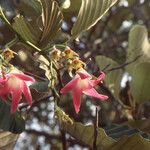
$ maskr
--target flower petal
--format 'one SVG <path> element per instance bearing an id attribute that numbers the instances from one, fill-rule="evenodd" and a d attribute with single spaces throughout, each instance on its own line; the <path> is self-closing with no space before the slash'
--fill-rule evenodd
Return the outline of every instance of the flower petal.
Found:
<path id="1" fill-rule="evenodd" d="M 104 100 L 108 99 L 108 96 L 100 94 L 93 88 L 91 89 L 90 89 L 83 91 L 83 93 L 89 96 L 91 96 L 99 99 Z"/>
<path id="2" fill-rule="evenodd" d="M 35 79 L 29 76 L 22 73 L 12 73 L 10 74 L 22 80 L 27 81 L 35 82 Z"/>
<path id="3" fill-rule="evenodd" d="M 79 79 L 78 75 L 77 77 L 76 77 L 73 79 L 60 90 L 61 93 L 66 93 L 70 91 L 74 88 L 75 88 L 76 85 Z"/>
<path id="4" fill-rule="evenodd" d="M 77 73 L 80 77 L 81 79 L 90 78 L 92 77 L 90 74 L 85 71 L 77 71 Z"/>
<path id="5" fill-rule="evenodd" d="M 72 94 L 73 98 L 73 102 L 76 113 L 78 113 L 80 111 L 81 99 L 82 90 L 78 88 L 74 89 L 74 90 Z"/>
<path id="6" fill-rule="evenodd" d="M 31 107 L 32 104 L 32 98 L 30 90 L 26 83 L 23 83 L 22 91 L 26 99 L 26 100 Z"/>
<path id="7" fill-rule="evenodd" d="M 12 100 L 11 113 L 12 113 L 16 112 L 19 102 L 21 98 L 21 95 L 22 93 L 20 89 L 13 89 L 12 93 L 11 91 L 12 96 Z"/>
<path id="8" fill-rule="evenodd" d="M 8 93 L 9 93 L 9 87 L 6 83 L 3 88 L 2 86 L 4 85 L 0 85 L 0 96 L 2 96 Z"/>
<path id="9" fill-rule="evenodd" d="M 96 80 L 90 80 L 90 85 L 91 83 L 92 87 L 96 86 L 99 82 L 103 81 L 105 77 L 105 75 L 102 71 L 100 75 Z"/>

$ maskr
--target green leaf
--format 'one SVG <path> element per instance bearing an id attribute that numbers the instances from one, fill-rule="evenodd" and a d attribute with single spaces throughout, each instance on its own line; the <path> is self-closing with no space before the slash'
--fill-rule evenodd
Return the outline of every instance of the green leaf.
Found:
<path id="1" fill-rule="evenodd" d="M 17 112 L 13 114 L 11 114 L 10 109 L 11 109 L 9 104 L 6 104 L 1 98 L 0 100 L 0 129 L 2 129 L 4 131 L 9 131 L 13 133 L 20 133 L 24 131 L 25 127 L 25 122 L 24 120 L 18 112 Z"/>
<path id="2" fill-rule="evenodd" d="M 2 131 L 0 131 L 0 150 L 12 150 L 13 149 L 18 138 L 18 134 L 14 134 L 10 132 Z"/>
<path id="3" fill-rule="evenodd" d="M 72 29 L 72 33 L 73 37 L 77 38 L 78 34 L 85 30 L 88 30 L 89 29 L 97 23 L 104 15 L 109 9 L 112 6 L 118 1 L 116 0 L 82 0 L 82 4 L 78 15 L 77 20 Z"/>
<path id="4" fill-rule="evenodd" d="M 36 44 L 38 39 L 38 34 L 37 36 L 36 32 L 29 23 L 29 22 L 26 21 L 23 16 L 17 15 L 14 19 L 14 21 L 12 25 L 13 29 L 20 35 L 23 40 L 28 41 L 34 44 Z"/>
<path id="5" fill-rule="evenodd" d="M 66 9 L 62 9 L 62 10 L 64 17 L 65 21 L 67 18 L 68 20 L 72 18 L 72 16 L 77 16 L 81 6 L 82 0 L 70 0 L 70 7 Z"/>
<path id="6" fill-rule="evenodd" d="M 139 129 L 144 132 L 147 133 L 149 133 L 150 135 L 150 119 L 145 119 L 147 120 L 133 120 L 128 122 L 128 123 L 131 127 Z"/>
<path id="7" fill-rule="evenodd" d="M 28 24 L 29 22 L 31 27 L 32 25 L 32 27 L 37 34 L 36 35 L 37 39 L 38 39 L 41 33 L 40 27 L 41 27 L 42 22 L 41 20 L 42 6 L 39 0 L 17 0 L 19 1 L 14 1 L 15 9 L 16 7 L 17 11 L 27 18 L 29 18 L 28 20 Z"/>
<path id="8" fill-rule="evenodd" d="M 97 139 L 96 144 L 97 150 L 119 150 L 123 148 L 124 150 L 131 149 L 133 148 L 133 144 L 134 145 L 134 149 L 139 150 L 143 149 L 144 147 L 144 150 L 148 150 L 150 147 L 150 141 L 147 140 L 150 139 L 150 135 L 143 132 L 139 130 L 135 129 L 132 128 L 126 125 L 117 125 L 115 124 L 113 125 L 104 129 L 102 128 L 97 128 Z M 91 148 L 93 147 L 94 131 L 95 130 L 93 125 L 84 125 L 81 123 L 77 122 L 73 122 L 69 116 L 58 107 L 56 107 L 56 109 L 55 113 L 59 122 L 59 124 L 62 130 L 63 130 L 69 134 L 73 137 L 79 142 Z"/>
<path id="9" fill-rule="evenodd" d="M 94 127 L 91 125 L 85 126 L 81 123 L 75 122 L 72 124 L 68 123 L 64 123 L 61 125 L 62 129 L 68 133 L 72 136 L 79 141 L 83 143 L 91 148 L 92 148 L 94 136 Z M 98 129 L 98 133 L 97 140 L 98 138 L 97 144 L 97 148 L 98 150 L 101 146 L 102 149 L 106 149 L 110 147 L 110 146 L 116 141 L 111 138 L 107 136 L 104 130 L 105 129 L 99 128 Z"/>
<path id="10" fill-rule="evenodd" d="M 132 136 L 136 134 L 138 134 L 144 138 L 149 139 L 150 139 L 150 135 L 139 130 L 140 129 L 135 129 L 131 127 L 130 127 L 127 125 L 122 125 L 114 124 L 109 127 L 105 128 L 105 131 L 108 136 L 118 141 L 120 138 L 120 137 L 125 136 Z"/>
<path id="11" fill-rule="evenodd" d="M 121 69 L 116 69 L 118 70 L 111 71 L 107 73 L 104 81 L 106 84 L 106 85 L 111 91 L 115 96 L 116 97 L 118 98 L 120 90 L 120 83 L 122 78 L 123 72 Z M 109 67 L 105 70 L 109 69 L 119 66 L 119 64 L 110 58 L 103 56 L 97 56 L 96 58 L 96 62 L 99 67 L 99 68 L 103 70 L 105 67 Z"/>
<path id="12" fill-rule="evenodd" d="M 128 136 L 124 136 L 120 138 L 120 140 L 113 144 L 109 149 L 110 150 L 121 150 L 119 149 L 124 150 L 130 150 L 128 149 L 133 150 L 142 150 L 140 149 L 145 150 L 149 150 L 150 148 L 150 141 L 145 139 L 138 134 L 134 134 L 136 135 Z"/>
<path id="13" fill-rule="evenodd" d="M 143 55 L 140 60 L 140 62 L 144 62 L 150 60 L 150 44 L 148 38 L 148 32 L 145 26 L 141 25 L 134 25 L 131 29 L 129 33 L 129 38 L 128 42 L 129 40 L 128 55 L 128 59 L 132 59 L 131 60 L 135 58 L 136 56 Z"/>
<path id="14" fill-rule="evenodd" d="M 60 29 L 62 24 L 62 19 L 63 17 L 59 7 L 56 1 L 46 0 L 41 0 L 42 6 L 43 8 L 42 13 L 42 17 L 43 25 L 42 34 L 39 42 L 40 42 L 41 45 L 45 45 L 46 46 L 45 44 L 48 44 L 49 41 L 52 40 Z"/>
<path id="15" fill-rule="evenodd" d="M 150 141 L 142 137 L 150 138 L 149 135 L 146 134 L 136 129 L 129 128 L 128 126 L 124 125 L 113 125 L 113 126 L 106 129 L 98 128 L 97 131 L 98 132 L 97 137 L 97 150 L 102 150 L 100 149 L 109 150 L 120 150 L 120 148 L 124 150 L 131 149 L 133 149 L 133 145 L 134 147 L 134 149 L 139 150 L 144 149 L 144 150 L 148 150 L 150 147 Z M 73 124 L 66 122 L 61 123 L 61 128 L 72 136 L 80 142 L 92 148 L 94 136 L 94 126 L 92 125 L 87 125 L 87 126 L 77 122 L 74 122 Z M 114 137 L 115 139 L 115 140 L 113 139 Z"/>
<path id="16" fill-rule="evenodd" d="M 134 98 L 137 103 L 141 103 L 150 99 L 150 63 L 146 62 L 144 63 L 142 63 L 138 65 L 135 66 L 137 67 L 132 68 L 132 72 L 131 74 L 132 78 L 131 85 L 131 91 Z"/>
<path id="17" fill-rule="evenodd" d="M 34 15 L 37 17 L 41 15 L 42 10 L 41 5 L 39 1 L 40 0 L 17 0 L 19 1 L 15 2 L 15 5 L 18 10 L 22 11 L 26 14 L 28 15 L 26 16 L 32 17 Z"/>

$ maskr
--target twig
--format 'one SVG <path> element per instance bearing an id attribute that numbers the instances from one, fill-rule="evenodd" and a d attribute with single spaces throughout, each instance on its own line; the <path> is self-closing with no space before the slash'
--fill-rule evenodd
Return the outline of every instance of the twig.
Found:
<path id="1" fill-rule="evenodd" d="M 61 131 L 61 138 L 63 150 L 67 150 L 66 143 L 66 138 L 65 133 L 62 129 Z"/>
<path id="2" fill-rule="evenodd" d="M 108 72 L 120 69 L 124 68 L 126 66 L 131 64 L 132 63 L 133 63 L 139 59 L 142 55 L 139 55 L 132 60 L 123 64 L 116 67 L 111 68 L 107 70 L 104 71 L 107 72 Z M 108 65 L 107 64 L 107 66 L 108 66 Z"/>
<path id="3" fill-rule="evenodd" d="M 49 93 L 45 93 L 44 96 L 40 97 L 38 100 L 34 101 L 32 105 L 28 110 L 28 112 L 34 107 L 42 102 L 47 101 L 50 96 L 50 94 Z M 20 105 L 19 110 L 23 110 L 21 109 L 26 108 L 30 105 L 27 104 L 25 104 L 21 106 Z"/>
<path id="4" fill-rule="evenodd" d="M 94 133 L 93 146 L 92 150 L 96 150 L 97 149 L 96 146 L 97 139 L 98 131 L 97 133 L 98 123 L 98 108 L 96 106 L 96 111 L 95 109 L 96 113 L 94 125 Z"/>

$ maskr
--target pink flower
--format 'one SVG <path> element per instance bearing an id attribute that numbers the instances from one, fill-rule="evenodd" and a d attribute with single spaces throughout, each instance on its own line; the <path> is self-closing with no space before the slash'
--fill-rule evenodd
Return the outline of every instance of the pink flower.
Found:
<path id="1" fill-rule="evenodd" d="M 62 88 L 60 92 L 62 93 L 66 93 L 70 91 L 72 91 L 73 101 L 73 102 L 75 109 L 76 113 L 78 113 L 80 109 L 81 101 L 81 94 L 83 93 L 89 96 L 91 96 L 99 99 L 104 100 L 108 99 L 108 96 L 100 94 L 94 89 L 95 86 L 104 79 L 105 75 L 102 71 L 101 75 L 95 80 L 91 80 L 92 76 L 89 74 L 84 70 L 80 71 L 78 71 L 77 74 L 76 74 L 74 79 L 73 79 L 67 84 Z"/>
<path id="2" fill-rule="evenodd" d="M 15 72 L 6 74 L 6 76 L 2 71 L 2 76 L 0 76 L 0 96 L 5 99 L 10 92 L 12 100 L 11 112 L 13 113 L 15 112 L 22 97 L 22 93 L 23 93 L 26 99 L 26 100 L 31 107 L 32 104 L 32 98 L 29 87 L 28 88 L 27 82 L 29 81 L 33 83 L 34 82 L 36 81 L 31 77 L 22 73 Z"/>

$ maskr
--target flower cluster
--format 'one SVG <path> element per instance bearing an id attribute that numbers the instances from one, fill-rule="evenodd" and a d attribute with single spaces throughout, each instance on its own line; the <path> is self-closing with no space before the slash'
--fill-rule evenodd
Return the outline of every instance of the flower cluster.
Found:
<path id="1" fill-rule="evenodd" d="M 86 64 L 79 58 L 79 55 L 68 47 L 66 47 L 64 51 L 61 52 L 61 51 L 55 48 L 51 53 L 51 59 L 60 64 L 63 64 L 63 68 L 67 68 L 68 71 L 71 77 L 72 77 L 72 70 L 75 70 L 76 73 L 74 78 L 59 91 L 63 94 L 68 92 L 72 92 L 73 102 L 76 113 L 77 113 L 80 111 L 81 99 L 81 95 L 84 94 L 103 100 L 109 99 L 108 98 L 108 96 L 100 94 L 93 88 L 102 81 L 104 80 L 105 75 L 102 71 L 98 78 L 94 80 L 92 76 L 93 75 L 91 75 L 85 71 Z M 60 63 L 61 62 L 63 63 Z"/>
<path id="2" fill-rule="evenodd" d="M 63 64 L 63 65 L 69 72 L 73 70 L 73 69 L 76 70 L 81 69 L 79 68 L 83 68 L 87 65 L 82 61 L 80 60 L 79 55 L 68 47 L 66 47 L 64 51 L 61 52 L 61 51 L 55 48 L 54 49 L 51 53 L 50 56 L 51 54 L 51 59 L 55 61 L 55 62 L 59 62 L 59 64 Z"/>

